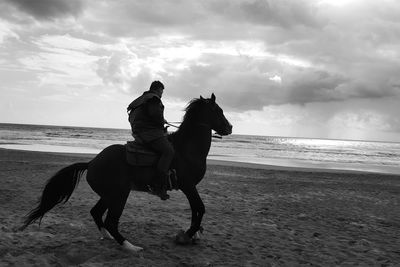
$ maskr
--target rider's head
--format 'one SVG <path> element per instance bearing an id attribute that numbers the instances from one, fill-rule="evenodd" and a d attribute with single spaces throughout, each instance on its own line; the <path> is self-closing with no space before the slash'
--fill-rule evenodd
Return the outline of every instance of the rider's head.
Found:
<path id="1" fill-rule="evenodd" d="M 151 85 L 149 90 L 154 93 L 158 95 L 161 99 L 161 97 L 163 93 L 164 87 L 163 83 L 162 83 L 159 81 L 153 81 Z"/>

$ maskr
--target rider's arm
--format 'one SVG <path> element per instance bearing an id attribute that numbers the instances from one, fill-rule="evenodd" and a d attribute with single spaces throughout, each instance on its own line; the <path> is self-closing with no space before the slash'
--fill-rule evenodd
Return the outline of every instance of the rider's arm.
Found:
<path id="1" fill-rule="evenodd" d="M 164 115 L 163 117 L 164 108 L 162 104 L 159 99 L 155 98 L 148 100 L 147 110 L 148 114 L 152 121 L 153 122 L 160 126 L 162 129 L 164 125 Z"/>

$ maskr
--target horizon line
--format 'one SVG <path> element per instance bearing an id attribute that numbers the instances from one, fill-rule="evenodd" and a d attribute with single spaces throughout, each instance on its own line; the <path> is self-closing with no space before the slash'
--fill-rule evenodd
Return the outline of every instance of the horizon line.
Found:
<path id="1" fill-rule="evenodd" d="M 241 136 L 239 135 L 246 136 L 263 137 L 284 138 L 290 138 L 305 139 L 326 140 L 339 141 L 360 142 L 366 142 L 387 143 L 393 143 L 400 144 L 400 142 L 398 141 L 386 141 L 374 140 L 352 139 L 343 139 L 331 138 L 311 137 L 307 137 L 287 136 L 265 135 L 250 134 L 237 133 L 232 135 Z M 122 128 L 108 127 L 88 126 L 66 125 L 43 124 L 23 123 L 1 122 L 0 122 L 0 124 L 22 125 L 37 126 L 42 126 L 63 127 L 88 128 L 97 129 L 101 129 L 122 130 L 131 130 L 128 128 Z"/>

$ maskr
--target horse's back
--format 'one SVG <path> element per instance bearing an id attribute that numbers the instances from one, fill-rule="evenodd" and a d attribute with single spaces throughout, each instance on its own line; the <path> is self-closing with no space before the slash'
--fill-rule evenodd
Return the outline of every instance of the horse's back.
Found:
<path id="1" fill-rule="evenodd" d="M 113 184 L 124 184 L 126 179 L 127 166 L 125 154 L 125 145 L 116 144 L 107 147 L 98 154 L 89 164 L 87 174 L 87 180 L 90 185 L 101 183 L 110 185 Z"/>
<path id="2" fill-rule="evenodd" d="M 124 159 L 125 151 L 125 146 L 120 144 L 115 144 L 107 147 L 100 152 L 92 161 L 95 163 L 99 163 L 104 161 L 111 162 L 121 162 L 122 159 Z"/>

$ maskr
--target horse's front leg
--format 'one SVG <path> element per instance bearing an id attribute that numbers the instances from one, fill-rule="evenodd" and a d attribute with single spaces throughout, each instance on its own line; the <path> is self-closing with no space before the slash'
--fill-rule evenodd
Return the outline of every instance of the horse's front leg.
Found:
<path id="1" fill-rule="evenodd" d="M 181 189 L 186 196 L 189 202 L 192 211 L 191 226 L 186 232 L 180 233 L 177 236 L 176 241 L 181 244 L 186 244 L 192 241 L 192 237 L 201 229 L 201 224 L 203 216 L 205 212 L 205 207 L 201 198 L 195 186 L 192 187 Z"/>

